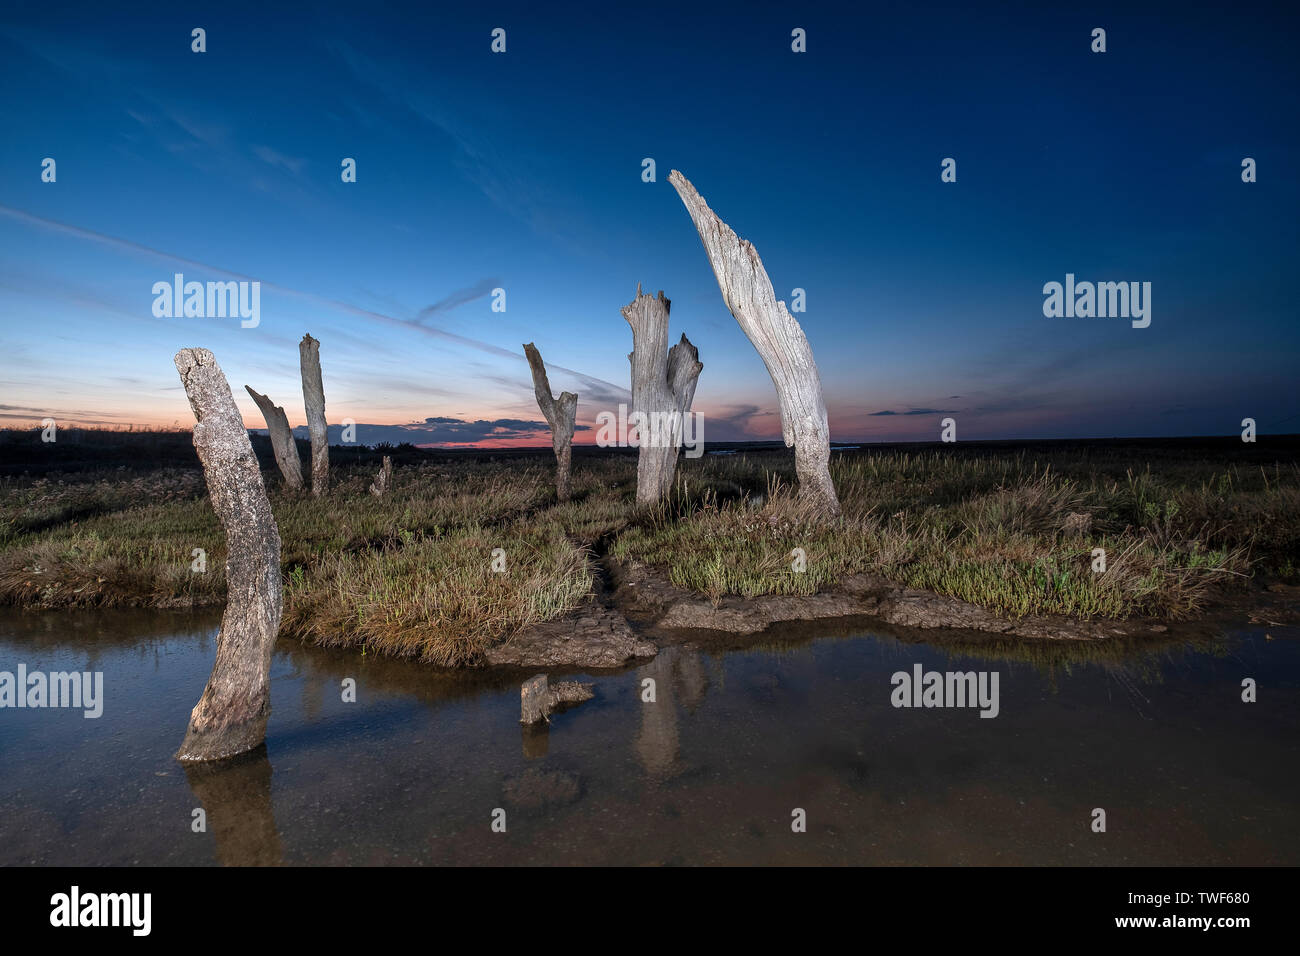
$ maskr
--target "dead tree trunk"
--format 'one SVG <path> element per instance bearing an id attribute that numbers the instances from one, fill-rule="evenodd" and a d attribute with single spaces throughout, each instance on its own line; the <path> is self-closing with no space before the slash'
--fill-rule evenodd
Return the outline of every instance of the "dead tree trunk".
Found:
<path id="1" fill-rule="evenodd" d="M 370 493 L 376 497 L 383 497 L 389 487 L 391 482 L 392 466 L 391 457 L 385 455 L 382 459 L 382 465 L 380 470 L 374 483 L 369 486 Z"/>
<path id="2" fill-rule="evenodd" d="M 800 325 L 789 313 L 784 302 L 777 300 L 771 282 L 755 248 L 719 219 L 689 181 L 675 169 L 669 177 L 696 226 L 718 282 L 725 303 L 762 358 L 776 387 L 780 406 L 783 436 L 786 446 L 794 445 L 800 496 L 814 501 L 826 516 L 836 516 L 841 511 L 829 471 L 830 442 L 826 410 L 820 380 L 810 346 Z"/>
<path id="3" fill-rule="evenodd" d="M 215 663 L 206 688 L 192 712 L 186 738 L 176 756 L 181 761 L 217 760 L 249 750 L 263 742 L 270 709 L 268 674 L 282 610 L 280 538 L 249 438 L 224 375 L 210 350 L 195 348 L 178 351 L 175 363 L 195 416 L 194 443 L 203 467 L 212 505 L 225 531 L 227 544 L 227 602 L 218 637 Z"/>
<path id="4" fill-rule="evenodd" d="M 303 488 L 302 468 L 295 441 L 284 408 L 273 404 L 269 397 L 258 393 L 249 386 L 244 386 L 261 411 L 266 422 L 277 464 L 285 481 L 286 486 L 295 491 Z"/>
<path id="5" fill-rule="evenodd" d="M 657 297 L 643 294 L 638 284 L 637 297 L 621 311 L 633 331 L 633 351 L 630 355 L 632 388 L 632 413 L 628 423 L 637 422 L 639 451 L 636 501 L 638 505 L 653 504 L 669 493 L 672 487 L 683 431 L 683 417 L 689 413 L 698 377 L 703 366 L 698 360 L 698 351 L 683 334 L 678 344 L 667 351 L 670 302 L 660 289 Z"/>
<path id="6" fill-rule="evenodd" d="M 570 500 L 571 490 L 571 445 L 576 423 L 577 394 L 564 391 L 557 400 L 552 395 L 544 363 L 533 343 L 527 343 L 524 348 L 531 370 L 537 402 L 552 431 L 552 443 L 557 462 L 556 484 L 558 501 L 563 502 Z"/>
<path id="7" fill-rule="evenodd" d="M 319 352 L 319 342 L 306 333 L 300 343 L 300 362 L 303 393 L 312 451 L 312 494 L 319 497 L 327 492 L 329 481 L 329 455 L 328 436 Z"/>

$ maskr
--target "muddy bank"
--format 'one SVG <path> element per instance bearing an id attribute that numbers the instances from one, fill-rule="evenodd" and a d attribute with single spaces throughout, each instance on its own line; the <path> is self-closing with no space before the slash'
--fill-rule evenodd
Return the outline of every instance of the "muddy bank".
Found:
<path id="1" fill-rule="evenodd" d="M 864 615 L 897 626 L 921 629 L 973 630 L 1017 638 L 1059 640 L 1097 640 L 1130 633 L 1122 622 L 1078 621 L 1066 618 L 1030 617 L 1012 621 L 958 599 L 895 584 L 877 575 L 862 574 L 844 577 L 835 590 L 807 596 L 770 595 L 747 599 L 730 595 L 715 603 L 704 596 L 687 592 L 672 585 L 663 571 L 635 563 L 625 564 L 606 558 L 607 567 L 614 586 L 613 602 L 655 628 L 722 630 L 740 634 L 760 632 L 775 623 Z"/>
<path id="2" fill-rule="evenodd" d="M 656 654 L 658 643 L 679 641 L 683 631 L 719 632 L 735 635 L 756 635 L 782 623 L 847 618 L 864 618 L 915 631 L 943 630 L 1030 641 L 1092 642 L 1168 633 L 1172 626 L 1156 619 L 1082 620 L 1059 616 L 1030 616 L 1012 620 L 956 598 L 906 587 L 872 574 L 848 576 L 832 591 L 806 596 L 770 595 L 747 599 L 730 595 L 718 602 L 673 586 L 664 570 L 633 562 L 624 563 L 606 555 L 600 557 L 600 586 L 593 605 L 582 611 L 528 630 L 488 653 L 485 664 L 530 667 L 615 667 Z M 1279 583 L 1227 596 L 1216 608 L 1176 628 L 1300 624 L 1300 588 Z"/>
<path id="3" fill-rule="evenodd" d="M 637 636 L 625 618 L 615 611 L 598 604 L 593 604 L 577 612 L 527 629 L 488 651 L 485 656 L 485 664 L 491 666 L 600 668 L 617 667 L 632 659 L 651 657 L 658 652 L 654 644 Z"/>

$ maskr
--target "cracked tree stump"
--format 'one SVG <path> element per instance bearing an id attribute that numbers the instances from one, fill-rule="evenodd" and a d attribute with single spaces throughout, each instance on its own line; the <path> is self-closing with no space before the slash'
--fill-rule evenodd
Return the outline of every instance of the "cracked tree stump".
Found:
<path id="1" fill-rule="evenodd" d="M 382 459 L 382 465 L 380 470 L 374 483 L 369 486 L 370 493 L 376 497 L 383 497 L 390 486 L 392 471 L 392 464 L 390 456 L 385 455 Z"/>
<path id="2" fill-rule="evenodd" d="M 638 506 L 654 504 L 671 492 L 683 433 L 683 418 L 689 412 L 702 365 L 698 360 L 698 352 L 683 333 L 679 343 L 667 351 L 670 302 L 660 290 L 656 298 L 643 293 L 639 283 L 636 298 L 621 310 L 633 331 L 633 351 L 630 355 L 632 391 L 632 412 L 628 423 L 637 422 L 639 449 L 636 502 Z"/>
<path id="3" fill-rule="evenodd" d="M 266 422 L 276 462 L 288 488 L 295 490 L 301 490 L 303 486 L 302 467 L 297 448 L 284 408 L 275 405 L 269 397 L 258 393 L 249 386 L 245 386 L 246 390 L 258 406 Z"/>
<path id="4" fill-rule="evenodd" d="M 577 703 L 591 699 L 594 695 L 592 685 L 575 682 L 560 682 L 550 686 L 546 674 L 538 674 L 521 684 L 521 724 L 534 724 L 544 721 L 549 721 L 550 714 L 562 704 Z"/>
<path id="5" fill-rule="evenodd" d="M 312 460 L 311 465 L 312 493 L 315 497 L 327 493 L 329 482 L 329 451 L 328 436 L 319 352 L 319 342 L 306 333 L 300 343 L 300 362 L 302 385 L 307 422 L 310 436 Z"/>
<path id="6" fill-rule="evenodd" d="M 537 402 L 552 431 L 552 443 L 557 462 L 556 484 L 558 501 L 567 502 L 571 495 L 571 447 L 576 421 L 577 394 L 564 391 L 557 399 L 552 395 L 544 363 L 533 343 L 523 345 L 531 370 Z"/>
<path id="7" fill-rule="evenodd" d="M 691 183 L 676 169 L 668 176 L 695 224 L 727 306 L 760 355 L 771 376 L 779 398 L 784 444 L 794 446 L 800 497 L 813 501 L 825 517 L 838 516 L 841 508 L 829 472 L 830 443 L 827 414 L 818 372 L 810 346 L 800 325 L 788 311 L 784 301 L 777 300 L 770 279 L 753 244 L 742 239 L 713 212 Z"/>
<path id="8" fill-rule="evenodd" d="M 224 529 L 227 543 L 227 603 L 218 634 L 215 664 L 201 698 L 192 711 L 187 733 L 176 758 L 182 761 L 218 760 L 252 749 L 263 742 L 269 712 L 269 669 L 282 611 L 280 537 L 248 435 L 226 379 L 210 350 L 194 348 L 178 351 L 174 360 L 196 419 L 193 439 L 203 468 L 212 505 Z"/>

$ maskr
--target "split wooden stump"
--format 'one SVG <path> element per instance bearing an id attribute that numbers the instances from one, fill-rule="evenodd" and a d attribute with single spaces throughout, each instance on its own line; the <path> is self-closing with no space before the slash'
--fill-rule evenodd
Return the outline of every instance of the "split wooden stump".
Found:
<path id="1" fill-rule="evenodd" d="M 637 422 L 639 455 L 638 464 L 636 502 L 638 506 L 655 504 L 671 491 L 682 441 L 684 418 L 689 413 L 699 375 L 703 367 L 698 360 L 698 351 L 683 334 L 679 343 L 667 350 L 670 302 L 661 289 L 656 297 L 643 294 L 639 283 L 635 299 L 620 311 L 633 331 L 633 350 L 630 354 L 632 395 L 632 416 Z"/>

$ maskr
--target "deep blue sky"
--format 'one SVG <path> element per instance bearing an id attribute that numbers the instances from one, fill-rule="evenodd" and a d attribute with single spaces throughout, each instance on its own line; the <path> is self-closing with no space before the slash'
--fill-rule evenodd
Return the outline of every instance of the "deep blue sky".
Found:
<path id="1" fill-rule="evenodd" d="M 1165 14 L 1086 4 L 1072 13 L 933 5 L 655 4 L 620 11 L 566 4 L 319 4 L 278 15 L 266 4 L 166 4 L 143 13 L 98 3 L 9 6 L 0 20 L 0 422 L 192 423 L 170 359 L 180 346 L 209 346 L 227 372 L 251 428 L 263 424 L 242 385 L 268 392 L 302 422 L 296 342 L 306 330 L 321 340 L 329 418 L 388 425 L 438 419 L 410 435 L 415 441 L 544 440 L 520 343 L 534 340 L 553 371 L 552 386 L 579 391 L 581 423 L 625 398 L 631 333 L 619 313 L 640 283 L 673 299 L 671 339 L 686 331 L 705 365 L 696 395 L 708 439 L 780 437 L 775 394 L 760 360 L 724 307 L 701 245 L 666 175 L 679 167 L 733 229 L 756 244 L 781 299 L 807 289 L 803 323 L 820 367 L 835 441 L 936 439 L 941 417 L 957 418 L 959 439 L 1236 433 L 1247 415 L 1265 432 L 1300 431 L 1297 391 L 1297 92 L 1296 19 L 1264 5 Z M 179 271 L 199 282 L 235 274 L 262 281 L 261 326 L 244 330 L 231 318 L 154 319 L 152 286 Z M 1152 326 L 1135 330 L 1126 319 L 1044 318 L 1042 286 L 1070 272 L 1082 279 L 1152 282 Z M 507 312 L 492 313 L 487 289 L 506 288 Z M 358 183 L 340 182 L 341 158 L 357 159 Z M 507 53 L 489 52 L 492 28 L 507 29 Z M 807 29 L 808 53 L 790 52 L 792 28 Z M 1258 160 L 1258 183 L 1240 181 L 1244 156 Z M 1091 29 L 1107 29 L 1107 53 L 1090 52 Z M 957 183 L 940 182 L 942 158 L 957 159 Z M 207 53 L 190 52 L 194 26 L 207 29 Z M 642 158 L 657 160 L 658 182 L 641 182 Z M 45 156 L 57 159 L 57 183 L 40 182 Z"/>

